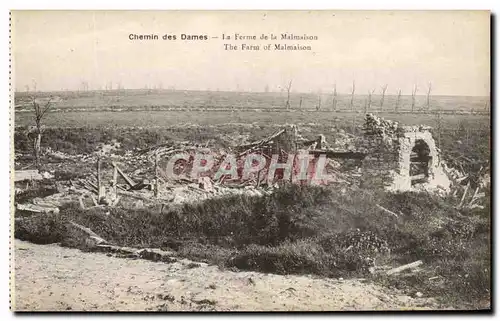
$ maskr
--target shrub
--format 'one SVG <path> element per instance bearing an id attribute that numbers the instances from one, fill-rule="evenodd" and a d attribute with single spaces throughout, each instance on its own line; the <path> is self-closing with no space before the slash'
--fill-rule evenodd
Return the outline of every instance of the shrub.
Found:
<path id="1" fill-rule="evenodd" d="M 228 264 L 241 269 L 261 271 L 267 273 L 290 274 L 297 274 L 310 273 L 324 275 L 328 270 L 328 274 L 335 274 L 336 270 L 334 262 L 331 259 L 317 243 L 312 240 L 302 240 L 295 242 L 291 242 L 287 241 L 275 247 L 269 246 L 264 246 L 252 244 L 247 246 L 236 256 L 230 259 Z"/>
<path id="2" fill-rule="evenodd" d="M 57 220 L 51 215 L 16 224 L 16 237 L 43 243 L 60 242 L 64 235 L 64 221 L 72 220 L 91 229 L 109 242 L 125 246 L 166 248 L 175 250 L 182 256 L 197 260 L 203 260 L 220 266 L 284 274 L 314 274 L 333 277 L 367 276 L 369 267 L 390 261 L 394 264 L 404 264 L 419 260 L 424 261 L 426 271 L 431 271 L 445 280 L 437 286 L 429 280 L 429 276 L 417 274 L 411 276 L 379 281 L 403 287 L 418 289 L 447 298 L 452 290 L 454 294 L 453 302 L 469 298 L 475 304 L 490 294 L 489 219 L 488 209 L 460 212 L 446 200 L 429 194 L 407 193 L 392 194 L 377 190 L 353 189 L 347 193 L 339 193 L 330 187 L 301 186 L 291 185 L 280 189 L 273 194 L 260 197 L 241 195 L 234 195 L 211 199 L 198 203 L 137 209 L 110 208 L 108 214 L 102 209 L 82 210 L 75 206 L 63 207 Z M 398 218 L 378 208 L 378 204 L 396 213 Z M 71 246 L 86 246 L 77 242 L 65 242 Z"/>
<path id="3" fill-rule="evenodd" d="M 37 214 L 39 215 L 34 215 L 15 222 L 14 229 L 15 227 L 14 234 L 15 238 L 39 244 L 47 244 L 61 242 L 65 237 L 67 235 L 65 226 L 66 222 L 65 217 L 57 214 Z"/>

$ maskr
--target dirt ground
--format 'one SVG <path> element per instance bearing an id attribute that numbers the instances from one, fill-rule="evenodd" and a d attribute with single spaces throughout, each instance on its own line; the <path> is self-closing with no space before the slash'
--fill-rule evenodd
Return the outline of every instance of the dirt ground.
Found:
<path id="1" fill-rule="evenodd" d="M 296 311 L 319 310 L 398 310 L 438 308 L 434 300 L 425 297 L 415 298 L 360 280 L 351 280 L 316 278 L 308 276 L 287 276 L 249 272 L 221 271 L 218 267 L 184 260 L 169 264 L 153 262 L 140 259 L 130 259 L 111 257 L 102 253 L 87 253 L 74 249 L 64 248 L 57 245 L 41 245 L 15 240 L 14 264 L 15 270 L 12 298 L 12 308 L 16 311 L 135 311 Z"/>

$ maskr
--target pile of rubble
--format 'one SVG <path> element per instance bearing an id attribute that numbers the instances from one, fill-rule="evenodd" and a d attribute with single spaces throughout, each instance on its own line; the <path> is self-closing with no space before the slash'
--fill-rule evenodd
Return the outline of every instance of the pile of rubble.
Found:
<path id="1" fill-rule="evenodd" d="M 229 148 L 216 150 L 209 148 L 209 142 L 202 144 L 194 144 L 188 141 L 158 145 L 141 151 L 115 155 L 110 153 L 118 147 L 117 143 L 102 147 L 98 152 L 85 157 L 85 161 L 93 166 L 96 171 L 83 178 L 70 180 L 66 187 L 59 183 L 58 193 L 51 201 L 58 199 L 62 202 L 75 201 L 83 208 L 102 206 L 140 207 L 160 203 L 180 203 L 197 201 L 224 195 L 241 194 L 260 196 L 270 193 L 278 186 L 284 171 L 277 171 L 272 180 L 268 176 L 272 157 L 277 154 L 279 164 L 286 163 L 291 154 L 295 157 L 307 155 L 310 159 L 306 177 L 294 182 L 311 184 L 314 169 L 320 156 L 326 155 L 326 173 L 329 177 L 328 184 L 337 182 L 347 186 L 360 183 L 361 179 L 373 175 L 383 180 L 389 190 L 396 191 L 436 188 L 449 192 L 451 177 L 453 186 L 464 186 L 465 191 L 453 189 L 452 193 L 468 193 L 469 188 L 474 190 L 470 201 L 464 196 L 460 206 L 464 204 L 474 205 L 482 195 L 483 186 L 471 179 L 469 183 L 459 172 L 448 168 L 442 162 L 428 126 L 401 126 L 396 122 L 383 119 L 367 113 L 364 126 L 365 134 L 361 148 L 355 138 L 344 132 L 330 145 L 322 134 L 313 139 L 307 139 L 302 136 L 295 125 L 286 125 L 264 139 L 248 143 L 246 135 L 239 138 L 245 143 Z M 210 154 L 215 162 L 210 169 L 194 177 L 188 174 L 192 170 L 196 153 Z M 245 158 L 251 154 L 261 155 L 266 161 L 265 166 L 244 176 L 241 172 L 245 164 Z M 229 154 L 236 156 L 237 178 L 225 173 L 216 175 Z M 176 154 L 187 155 L 185 159 L 174 163 L 175 177 L 168 176 L 163 169 L 168 161 Z M 84 155 L 66 156 L 50 150 L 47 152 L 62 159 L 82 160 Z M 299 170 L 299 160 L 294 158 L 292 170 L 292 180 Z M 421 156 L 415 147 L 421 145 L 426 147 L 428 153 Z M 411 174 L 417 164 L 423 168 L 421 173 Z M 424 184 L 412 185 L 416 179 L 423 180 Z M 40 202 L 22 207 L 25 209 Z"/>
<path id="2" fill-rule="evenodd" d="M 387 136 L 396 137 L 409 132 L 421 132 L 428 131 L 432 128 L 426 125 L 410 126 L 401 126 L 398 122 L 384 119 L 373 114 L 366 114 L 365 118 L 365 122 L 364 126 L 365 136 L 374 136 L 385 137 Z"/>
<path id="3" fill-rule="evenodd" d="M 460 170 L 453 168 L 445 167 L 446 172 L 452 183 L 451 192 L 452 197 L 457 198 L 457 203 L 456 207 L 460 209 L 484 209 L 484 200 L 491 187 L 490 166 L 487 164 L 479 169 L 479 171 L 466 174 L 462 173 Z"/>
<path id="4" fill-rule="evenodd" d="M 372 140 L 377 138 L 379 143 L 380 141 L 387 145 L 397 145 L 401 137 L 403 137 L 409 133 L 423 133 L 430 132 L 431 128 L 432 127 L 424 125 L 412 126 L 402 126 L 397 121 L 387 120 L 372 114 L 366 114 L 365 118 L 364 129 L 364 133 L 365 137 L 370 137 L 371 141 Z"/>
<path id="5" fill-rule="evenodd" d="M 364 128 L 365 136 L 377 136 L 381 138 L 388 136 L 394 137 L 397 136 L 399 128 L 399 123 L 394 121 L 384 119 L 372 114 L 366 114 L 365 119 Z"/>
<path id="6" fill-rule="evenodd" d="M 246 143 L 223 150 L 213 150 L 208 147 L 208 142 L 204 144 L 194 144 L 188 141 L 160 145 L 134 153 L 128 152 L 123 155 L 115 155 L 110 153 L 116 146 L 104 147 L 92 155 L 64 155 L 50 150 L 46 152 L 58 158 L 77 162 L 85 160 L 89 168 L 96 169 L 84 178 L 71 179 L 66 185 L 59 183 L 59 191 L 48 199 L 51 210 L 67 202 L 78 202 L 83 209 L 105 206 L 139 207 L 160 203 L 177 203 L 192 202 L 225 195 L 244 194 L 251 196 L 260 196 L 270 193 L 278 187 L 282 172 L 277 171 L 274 180 L 270 181 L 267 176 L 272 155 L 278 155 L 280 163 L 285 163 L 291 153 L 295 157 L 301 153 L 312 155 L 309 170 L 313 169 L 319 155 L 326 154 L 328 158 L 327 171 L 339 177 L 343 175 L 337 171 L 340 164 L 332 158 L 362 158 L 364 154 L 332 149 L 323 135 L 318 135 L 316 139 L 306 139 L 300 135 L 295 125 L 287 125 L 266 138 L 250 143 Z M 214 165 L 209 171 L 202 173 L 201 177 L 192 177 L 186 174 L 192 169 L 196 153 L 208 153 L 214 158 Z M 267 163 L 261 170 L 250 173 L 247 178 L 241 175 L 246 156 L 253 153 L 263 156 Z M 228 154 L 235 155 L 238 171 L 238 177 L 214 174 Z M 175 178 L 170 177 L 164 172 L 165 164 L 175 154 L 188 155 L 188 161 L 179 161 L 174 164 Z M 48 211 L 35 206 L 45 206 L 38 200 L 38 204 L 18 205 L 24 210 L 33 210 Z M 295 174 L 298 170 L 298 161 L 292 169 Z M 340 177 L 337 182 L 346 182 Z M 308 178 L 313 177 L 310 172 Z M 129 175 L 124 168 L 128 169 Z"/>

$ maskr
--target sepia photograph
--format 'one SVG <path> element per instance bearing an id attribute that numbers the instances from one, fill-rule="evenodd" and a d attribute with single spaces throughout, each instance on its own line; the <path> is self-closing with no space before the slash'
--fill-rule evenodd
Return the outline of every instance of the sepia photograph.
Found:
<path id="1" fill-rule="evenodd" d="M 10 299 L 13 312 L 136 311 L 147 312 L 348 311 L 492 311 L 491 142 L 491 11 L 474 10 L 395 11 L 329 10 L 174 10 L 11 10 L 10 15 L 10 74 L 11 190 Z"/>

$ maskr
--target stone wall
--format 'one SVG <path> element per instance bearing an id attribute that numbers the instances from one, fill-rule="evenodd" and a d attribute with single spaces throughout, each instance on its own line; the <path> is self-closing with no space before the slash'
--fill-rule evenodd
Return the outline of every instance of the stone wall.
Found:
<path id="1" fill-rule="evenodd" d="M 365 145 L 369 154 L 364 164 L 365 181 L 368 182 L 378 179 L 386 189 L 393 191 L 407 191 L 417 189 L 425 189 L 427 190 L 439 188 L 445 191 L 449 191 L 450 182 L 443 169 L 439 152 L 428 126 L 402 126 L 398 123 L 393 121 L 383 119 L 371 114 L 367 114 L 365 120 Z M 425 143 L 429 149 L 428 162 L 427 166 L 428 170 L 428 175 L 425 179 L 424 183 L 412 185 L 412 180 L 410 175 L 411 159 L 412 150 L 418 140 Z"/>

